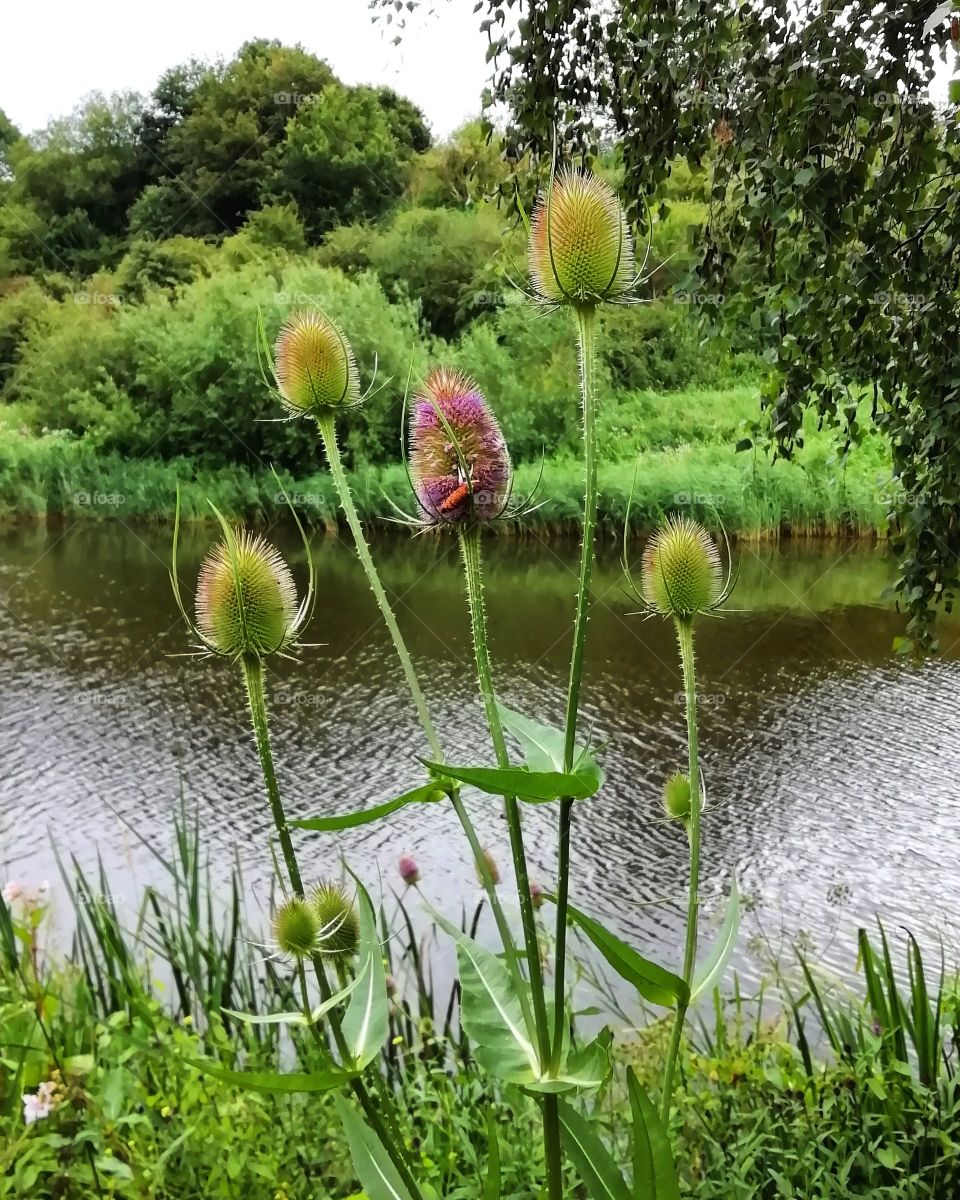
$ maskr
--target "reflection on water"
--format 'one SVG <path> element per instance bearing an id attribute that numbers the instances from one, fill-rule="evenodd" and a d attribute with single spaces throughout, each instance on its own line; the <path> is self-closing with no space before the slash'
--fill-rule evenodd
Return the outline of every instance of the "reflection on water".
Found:
<path id="1" fill-rule="evenodd" d="M 732 869 L 756 905 L 745 934 L 774 946 L 804 930 L 830 965 L 850 969 L 856 924 L 882 917 L 955 946 L 958 816 L 955 751 L 960 742 L 956 627 L 944 628 L 944 658 L 917 668 L 890 657 L 899 618 L 879 599 L 893 574 L 884 553 L 849 542 L 774 548 L 740 547 L 741 571 L 732 611 L 699 627 L 703 754 L 711 810 L 706 818 L 704 880 L 708 914 L 720 903 Z M 171 656 L 187 648 L 168 587 L 168 532 L 82 523 L 66 530 L 6 530 L 0 537 L 0 623 L 6 678 L 0 701 L 0 876 L 35 879 L 56 874 L 50 839 L 85 865 L 104 855 L 114 895 L 132 901 L 158 864 L 127 826 L 162 849 L 180 793 L 196 805 L 219 872 L 237 847 L 254 898 L 266 896 L 269 827 L 237 678 L 222 662 Z M 578 811 L 574 849 L 575 897 L 655 953 L 657 942 L 674 943 L 686 868 L 683 838 L 658 817 L 660 781 L 684 762 L 681 680 L 670 626 L 633 616 L 613 552 L 596 571 L 583 717 L 605 749 L 606 788 Z M 425 748 L 370 595 L 347 545 L 318 535 L 319 602 L 302 663 L 282 663 L 273 671 L 271 705 L 280 779 L 291 813 L 311 816 L 382 801 L 420 781 L 416 757 Z M 498 680 L 504 701 L 540 719 L 561 723 L 576 566 L 576 545 L 500 540 L 488 545 L 488 608 Z M 452 760 L 491 761 L 474 684 L 455 542 L 402 537 L 374 546 Z M 341 853 L 371 881 L 393 885 L 398 853 L 417 854 L 427 896 L 452 909 L 478 892 L 461 835 L 449 810 L 433 806 L 340 836 L 303 841 L 308 873 L 336 869 Z M 554 870 L 552 812 L 540 806 L 526 813 L 532 873 L 548 883 Z M 508 838 L 495 801 L 471 797 L 482 838 L 505 867 Z M 211 533 L 190 533 L 183 551 L 183 576 L 192 578 Z M 282 537 L 283 547 L 299 562 L 295 539 Z"/>

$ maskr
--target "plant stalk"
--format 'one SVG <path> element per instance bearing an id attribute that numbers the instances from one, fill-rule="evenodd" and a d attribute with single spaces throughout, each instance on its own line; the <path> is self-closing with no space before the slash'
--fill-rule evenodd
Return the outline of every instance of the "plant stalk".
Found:
<path id="1" fill-rule="evenodd" d="M 479 527 L 474 525 L 460 531 L 460 546 L 464 567 L 479 688 L 494 748 L 497 765 L 502 769 L 510 765 L 502 724 L 497 707 L 487 637 L 484 605 Z M 541 1062 L 545 1065 L 551 1062 L 549 1032 L 539 945 L 524 844 L 519 803 L 516 797 L 503 796 L 520 905 L 536 1030 Z M 546 1096 L 544 1100 L 544 1144 L 547 1169 L 548 1195 L 552 1200 L 561 1200 L 562 1190 L 560 1130 L 556 1103 L 550 1104 L 552 1097 Z"/>
<path id="2" fill-rule="evenodd" d="M 688 770 L 690 785 L 690 814 L 688 828 L 690 870 L 686 930 L 682 977 L 689 987 L 693 982 L 698 940 L 700 856 L 701 848 L 701 805 L 698 742 L 696 676 L 693 625 L 691 618 L 675 618 L 684 683 L 688 748 Z M 665 1069 L 661 1113 L 664 1124 L 668 1123 L 675 1076 L 688 1003 L 678 1003 Z"/>
<path id="3" fill-rule="evenodd" d="M 598 485 L 598 459 L 594 386 L 594 334 L 595 312 L 593 308 L 576 308 L 575 313 L 578 339 L 585 464 L 585 487 L 581 557 L 565 719 L 564 770 L 569 773 L 573 769 L 576 744 L 577 720 L 586 642 L 597 513 Z M 560 799 L 558 827 L 558 854 L 553 1051 L 552 1068 L 558 1070 L 565 1020 L 565 985 L 567 919 L 569 899 L 570 847 L 574 800 L 568 796 Z"/>
<path id="4" fill-rule="evenodd" d="M 482 572 L 479 528 L 475 526 L 460 532 L 460 547 L 465 570 L 465 577 L 479 687 L 498 767 L 509 767 L 509 755 L 497 706 L 488 646 L 483 596 Z M 535 1024 L 540 1045 L 541 1060 L 545 1065 L 549 1059 L 549 1034 L 538 939 L 523 837 L 519 803 L 516 797 L 505 796 L 504 801 L 519 897 L 527 960 L 533 998 Z"/>
<path id="5" fill-rule="evenodd" d="M 410 655 L 389 600 L 377 572 L 352 496 L 340 454 L 334 419 L 330 413 L 316 419 L 335 488 L 362 567 L 396 651 L 422 727 L 433 757 L 438 762 L 444 762 L 444 752 Z M 462 800 L 459 787 L 453 787 L 450 794 L 451 802 L 469 844 L 477 870 L 485 890 L 512 974 L 517 984 L 526 1018 L 532 1020 L 522 981 L 516 944 L 502 908 L 491 873 L 473 824 Z"/>
<path id="6" fill-rule="evenodd" d="M 263 661 L 254 654 L 241 657 L 242 670 L 262 773 L 291 889 L 297 895 L 304 895 L 302 879 L 274 769 L 265 698 Z M 374 1100 L 362 1078 L 356 1077 L 350 1081 L 350 1085 L 371 1127 L 383 1145 L 414 1200 L 425 1200 L 409 1166 L 401 1142 L 391 1136 Z M 332 1033 L 345 1062 L 349 1053 L 338 1014 L 331 1010 L 328 1016 Z M 322 999 L 327 1000 L 332 994 L 320 956 L 314 956 L 313 962 Z"/>

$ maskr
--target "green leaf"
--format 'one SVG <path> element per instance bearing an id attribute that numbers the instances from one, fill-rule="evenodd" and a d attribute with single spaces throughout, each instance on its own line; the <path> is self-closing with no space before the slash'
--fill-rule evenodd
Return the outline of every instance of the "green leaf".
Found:
<path id="1" fill-rule="evenodd" d="M 682 978 L 645 958 L 615 935 L 606 930 L 601 924 L 574 907 L 569 905 L 568 916 L 570 923 L 581 930 L 595 946 L 609 964 L 623 979 L 632 984 L 643 997 L 652 1003 L 672 1007 L 678 1001 L 685 1004 L 689 999 L 689 990 Z"/>
<path id="2" fill-rule="evenodd" d="M 342 989 L 330 997 L 311 1012 L 309 1021 L 302 1011 L 293 1011 L 268 1014 L 251 1014 L 232 1009 L 222 1008 L 222 1013 L 249 1025 L 297 1024 L 301 1025 L 316 1024 L 326 1013 L 349 997 L 361 982 L 359 974 Z"/>
<path id="3" fill-rule="evenodd" d="M 205 1060 L 187 1059 L 188 1064 L 208 1075 L 250 1090 L 274 1093 L 323 1092 L 340 1086 L 346 1081 L 356 1076 L 357 1072 L 337 1068 L 309 1074 L 235 1071 Z"/>
<path id="4" fill-rule="evenodd" d="M 543 772 L 563 772 L 565 757 L 565 735 L 563 730 L 548 726 L 526 717 L 498 702 L 496 706 L 504 728 L 513 735 L 523 748 L 525 765 L 532 771 Z M 574 762 L 578 763 L 588 755 L 587 749 L 578 745 L 574 752 Z"/>
<path id="5" fill-rule="evenodd" d="M 736 945 L 739 930 L 740 914 L 739 895 L 735 876 L 732 881 L 731 891 L 722 925 L 708 955 L 695 973 L 691 989 L 690 1004 L 695 1003 L 699 997 L 710 994 L 715 986 L 720 983 Z"/>
<path id="6" fill-rule="evenodd" d="M 590 1122 L 564 1101 L 559 1101 L 559 1111 L 565 1147 L 579 1174 L 592 1200 L 632 1200 L 631 1192 L 609 1151 L 595 1131 Z"/>
<path id="7" fill-rule="evenodd" d="M 603 1085 L 609 1077 L 611 1068 L 610 1053 L 611 1034 L 605 1028 L 594 1040 L 582 1047 L 566 1060 L 555 1078 L 541 1079 L 525 1086 L 525 1090 L 543 1094 L 547 1093 L 556 1094 L 572 1091 L 582 1091 L 595 1089 Z"/>
<path id="8" fill-rule="evenodd" d="M 440 915 L 434 913 L 435 920 L 456 942 L 461 994 L 461 1025 L 472 1042 L 477 1062 L 496 1077 L 508 1082 L 528 1084 L 541 1076 L 539 1057 L 510 973 L 500 958 L 485 949 Z"/>
<path id="9" fill-rule="evenodd" d="M 633 1190 L 636 1196 L 648 1200 L 679 1200 L 680 1196 L 677 1174 L 666 1130 L 655 1108 L 639 1083 L 632 1067 L 627 1068 L 627 1078 L 633 1121 L 634 1166 Z"/>
<path id="10" fill-rule="evenodd" d="M 502 1188 L 501 1177 L 499 1144 L 496 1123 L 492 1107 L 487 1107 L 487 1116 L 488 1146 L 487 1168 L 483 1191 L 483 1200 L 501 1200 Z"/>
<path id="11" fill-rule="evenodd" d="M 498 796 L 516 796 L 522 800 L 544 803 L 568 796 L 576 800 L 587 799 L 598 791 L 603 781 L 603 773 L 594 759 L 585 759 L 571 774 L 555 771 L 531 771 L 524 767 L 493 768 L 489 767 L 457 767 L 429 762 L 424 763 L 431 769 L 444 772 L 448 776 L 476 787 L 480 790 Z"/>
<path id="12" fill-rule="evenodd" d="M 389 1002 L 382 952 L 373 905 L 363 884 L 351 871 L 357 887 L 360 916 L 359 963 L 356 977 L 359 982 L 343 1017 L 342 1031 L 350 1049 L 354 1066 L 361 1070 L 377 1056 L 387 1039 L 389 1030 Z"/>
<path id="13" fill-rule="evenodd" d="M 336 1096 L 335 1102 L 347 1140 L 355 1172 L 368 1200 L 413 1200 L 380 1140 L 361 1118 L 342 1097 Z"/>
<path id="14" fill-rule="evenodd" d="M 415 788 L 394 799 L 373 807 L 345 814 L 289 821 L 290 826 L 313 831 L 332 832 L 353 828 L 377 821 L 410 804 L 417 803 L 436 803 L 447 799 L 446 793 L 434 782 Z"/>

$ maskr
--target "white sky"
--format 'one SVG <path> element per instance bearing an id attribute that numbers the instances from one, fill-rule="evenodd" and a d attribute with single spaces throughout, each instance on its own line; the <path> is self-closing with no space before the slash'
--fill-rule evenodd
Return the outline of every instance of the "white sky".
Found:
<path id="1" fill-rule="evenodd" d="M 4 5 L 0 51 L 0 107 L 23 133 L 44 127 L 52 118 L 69 114 L 81 98 L 92 90 L 149 92 L 163 71 L 191 58 L 231 57 L 244 42 L 259 37 L 278 39 L 285 44 L 299 44 L 327 61 L 343 82 L 387 84 L 421 107 L 436 135 L 442 137 L 479 111 L 481 93 L 489 75 L 484 61 L 486 38 L 479 30 L 480 15 L 473 13 L 474 0 L 440 0 L 434 17 L 419 17 L 398 48 L 392 45 L 393 27 L 373 26 L 367 0 L 309 0 L 304 4 L 278 0 L 169 0 L 144 7 L 128 0 L 97 0 L 92 4 L 78 4 L 73 0 L 35 0 Z"/>

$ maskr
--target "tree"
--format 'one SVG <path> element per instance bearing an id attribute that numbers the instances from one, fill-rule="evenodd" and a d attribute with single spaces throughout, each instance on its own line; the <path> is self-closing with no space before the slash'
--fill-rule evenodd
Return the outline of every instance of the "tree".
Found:
<path id="1" fill-rule="evenodd" d="M 289 122 L 284 140 L 272 155 L 273 176 L 262 198 L 295 201 L 308 232 L 315 240 L 339 223 L 377 218 L 394 205 L 404 192 L 414 143 L 397 138 L 398 128 L 408 137 L 407 124 L 397 121 L 397 110 L 390 101 L 385 108 L 383 90 L 364 87 L 348 88 L 333 82 L 299 108 Z"/>
<path id="2" fill-rule="evenodd" d="M 857 437 L 862 390 L 868 388 L 873 419 L 889 438 L 895 460 L 892 508 L 901 530 L 899 598 L 909 611 L 912 645 L 933 647 L 932 615 L 940 605 L 949 609 L 957 590 L 960 541 L 960 340 L 955 335 L 960 287 L 960 156 L 955 83 L 949 105 L 938 109 L 930 95 L 936 57 L 960 34 L 949 5 L 929 0 L 879 8 L 870 0 L 828 5 L 815 0 L 723 0 L 709 7 L 678 0 L 619 0 L 602 7 L 585 0 L 527 0 L 514 21 L 515 0 L 481 0 L 479 7 L 494 66 L 489 103 L 507 107 L 506 152 L 516 164 L 527 154 L 548 161 L 556 142 L 562 154 L 595 157 L 602 140 L 616 139 L 623 154 L 625 191 L 641 224 L 644 199 L 656 193 L 678 155 L 708 175 L 710 211 L 699 237 L 697 280 L 707 321 L 734 322 L 745 312 L 774 335 L 769 376 L 763 394 L 765 429 L 783 455 L 800 443 L 803 411 L 812 403 L 822 419 Z"/>

